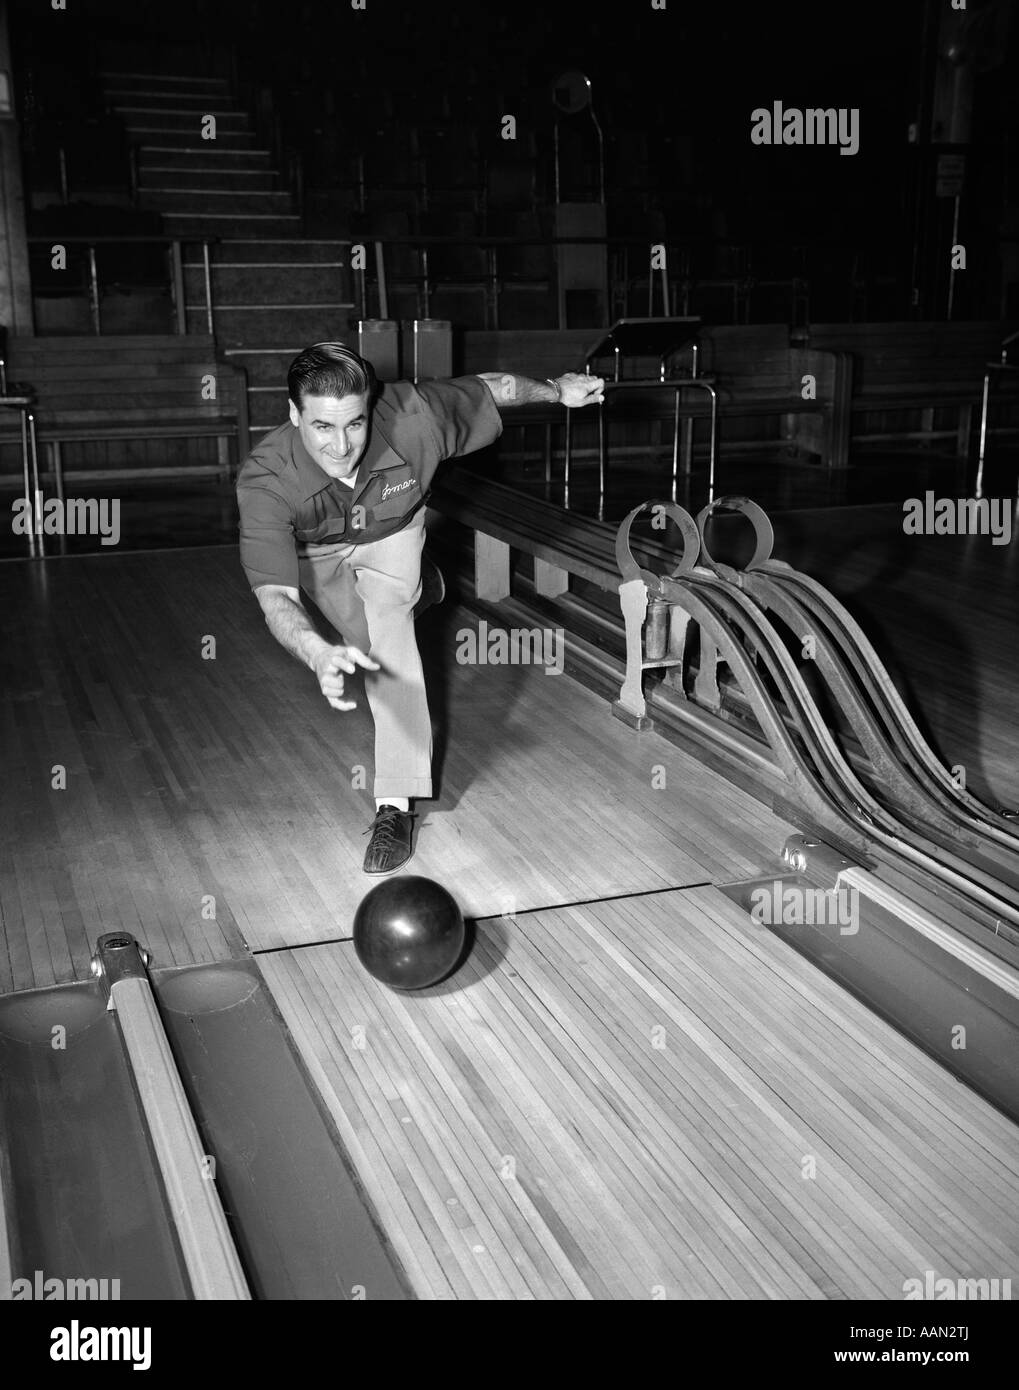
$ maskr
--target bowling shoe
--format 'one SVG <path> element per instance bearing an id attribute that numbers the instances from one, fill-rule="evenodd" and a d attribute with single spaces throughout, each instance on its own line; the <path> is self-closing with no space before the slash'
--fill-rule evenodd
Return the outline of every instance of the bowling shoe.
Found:
<path id="1" fill-rule="evenodd" d="M 441 572 L 437 567 L 427 556 L 423 556 L 421 566 L 422 594 L 414 608 L 413 615 L 414 619 L 421 615 L 427 608 L 442 601 L 445 595 L 445 583 Z"/>
<path id="2" fill-rule="evenodd" d="M 375 875 L 388 874 L 403 866 L 412 856 L 414 813 L 405 813 L 390 805 L 383 805 L 378 809 L 370 831 L 371 837 L 365 856 L 363 869 L 366 874 Z"/>

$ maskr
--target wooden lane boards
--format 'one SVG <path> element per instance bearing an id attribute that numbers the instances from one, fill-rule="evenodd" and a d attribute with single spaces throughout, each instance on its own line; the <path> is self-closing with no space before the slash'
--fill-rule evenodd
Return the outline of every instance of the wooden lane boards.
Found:
<path id="1" fill-rule="evenodd" d="M 0 841 L 0 991 L 87 978 L 90 951 L 101 932 L 123 928 L 150 950 L 156 965 L 188 965 L 349 935 L 352 914 L 367 885 L 360 867 L 371 817 L 372 724 L 366 707 L 340 716 L 323 702 L 312 676 L 277 647 L 236 570 L 236 556 L 215 549 L 177 554 L 76 557 L 46 570 L 44 588 L 30 579 L 41 570 L 8 573 L 5 633 L 21 655 L 3 713 L 5 742 L 12 754 L 0 795 L 10 834 Z M 447 686 L 445 756 L 437 800 L 419 804 L 417 871 L 446 881 L 454 872 L 467 914 L 483 915 L 760 873 L 794 827 L 656 734 L 636 741 L 595 695 L 566 676 L 547 676 L 542 668 L 461 665 L 454 659 L 455 633 L 474 616 L 451 606 L 435 639 Z M 68 790 L 50 788 L 57 763 L 68 770 Z M 206 638 L 216 638 L 215 660 L 201 657 Z"/>
<path id="2" fill-rule="evenodd" d="M 1014 1127 L 714 889 L 694 889 L 481 922 L 472 958 L 452 982 L 406 997 L 385 990 L 361 972 L 349 946 L 340 943 L 263 956 L 261 965 L 415 1287 L 423 1297 L 540 1298 L 596 1297 L 821 1298 L 902 1298 L 904 1281 L 932 1269 L 957 1277 L 1009 1277 L 1019 1262 L 1019 1188 Z"/>

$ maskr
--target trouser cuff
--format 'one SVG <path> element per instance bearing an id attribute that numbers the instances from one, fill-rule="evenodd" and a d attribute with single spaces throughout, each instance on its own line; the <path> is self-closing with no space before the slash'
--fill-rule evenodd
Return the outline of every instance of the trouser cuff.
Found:
<path id="1" fill-rule="evenodd" d="M 374 779 L 374 795 L 376 799 L 389 796 L 430 799 L 432 795 L 432 778 L 407 779 L 390 777 Z"/>

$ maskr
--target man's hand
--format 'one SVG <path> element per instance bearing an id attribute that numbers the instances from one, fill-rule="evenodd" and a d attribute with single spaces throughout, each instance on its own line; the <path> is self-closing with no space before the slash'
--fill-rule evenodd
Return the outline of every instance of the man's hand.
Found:
<path id="1" fill-rule="evenodd" d="M 533 404 L 561 403 L 569 409 L 602 402 L 605 379 L 578 373 L 565 373 L 553 382 L 551 378 L 541 381 L 506 372 L 500 373 L 478 373 L 479 378 L 486 383 L 496 404 L 500 409 Z"/>
<path id="2" fill-rule="evenodd" d="M 343 673 L 353 674 L 357 666 L 374 671 L 381 669 L 379 664 L 367 657 L 355 646 L 325 646 L 314 658 L 313 668 L 318 679 L 322 693 L 333 708 L 343 711 L 348 711 L 356 708 L 356 702 L 343 699 L 344 683 Z"/>
<path id="3" fill-rule="evenodd" d="M 561 402 L 565 407 L 578 408 L 601 402 L 604 398 L 604 378 L 578 373 L 565 373 L 556 379 L 561 391 Z"/>

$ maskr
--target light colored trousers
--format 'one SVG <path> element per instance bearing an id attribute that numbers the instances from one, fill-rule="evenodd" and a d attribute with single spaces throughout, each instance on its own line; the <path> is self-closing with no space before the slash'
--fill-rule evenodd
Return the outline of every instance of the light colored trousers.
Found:
<path id="1" fill-rule="evenodd" d="M 341 634 L 346 645 L 356 646 L 380 664 L 380 672 L 363 672 L 366 694 L 375 724 L 375 797 L 431 797 L 432 731 L 412 612 L 421 594 L 421 560 L 425 537 L 423 507 L 409 526 L 384 540 L 353 545 L 344 543 L 311 548 L 299 558 L 300 586 Z"/>

